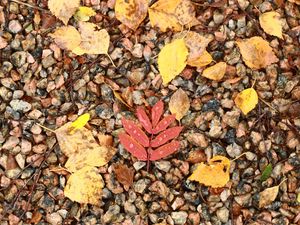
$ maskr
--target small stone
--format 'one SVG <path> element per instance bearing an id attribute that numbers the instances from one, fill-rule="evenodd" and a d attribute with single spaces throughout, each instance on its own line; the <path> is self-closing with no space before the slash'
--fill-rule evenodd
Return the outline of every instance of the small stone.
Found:
<path id="1" fill-rule="evenodd" d="M 221 24 L 222 23 L 224 19 L 224 15 L 220 13 L 216 10 L 213 16 L 213 21 L 214 19 L 215 24 Z"/>
<path id="2" fill-rule="evenodd" d="M 185 202 L 183 198 L 179 197 L 176 197 L 176 198 L 172 204 L 171 206 L 173 210 L 177 210 L 178 209 L 182 206 L 183 206 Z"/>
<path id="3" fill-rule="evenodd" d="M 227 208 L 223 207 L 219 209 L 218 209 L 216 213 L 217 216 L 219 220 L 223 223 L 227 223 L 229 218 L 229 210 Z"/>
<path id="4" fill-rule="evenodd" d="M 143 57 L 143 48 L 144 48 L 142 44 L 135 44 L 133 47 L 133 51 L 131 52 L 134 57 L 141 58 Z"/>
<path id="5" fill-rule="evenodd" d="M 5 171 L 5 174 L 8 178 L 13 179 L 14 179 L 20 174 L 21 170 L 21 169 L 17 167 L 17 168 L 12 169 L 8 170 Z"/>
<path id="6" fill-rule="evenodd" d="M 38 154 L 41 154 L 45 152 L 47 149 L 47 145 L 41 144 L 33 146 L 32 150 L 34 150 L 32 151 Z"/>
<path id="7" fill-rule="evenodd" d="M 250 200 L 252 195 L 250 193 L 248 194 L 236 196 L 235 195 L 234 199 L 239 205 L 244 206 L 248 205 L 249 201 Z"/>
<path id="8" fill-rule="evenodd" d="M 250 4 L 249 1 L 245 0 L 238 0 L 239 7 L 243 10 L 245 10 L 249 5 Z"/>
<path id="9" fill-rule="evenodd" d="M 14 53 L 13 53 L 10 58 L 11 58 L 11 63 L 15 66 L 19 68 L 25 64 L 26 62 L 27 57 L 27 53 L 24 51 L 18 51 Z"/>
<path id="10" fill-rule="evenodd" d="M 138 161 L 134 163 L 133 166 L 136 171 L 138 171 L 144 167 L 145 165 L 146 167 L 146 163 L 141 161 Z"/>
<path id="11" fill-rule="evenodd" d="M 5 87 L 9 89 L 14 90 L 17 88 L 17 84 L 9 77 L 1 79 L 1 84 Z M 4 92 L 5 92 L 4 88 L 3 91 Z"/>
<path id="12" fill-rule="evenodd" d="M 174 222 L 174 224 L 178 225 L 182 225 L 185 224 L 188 216 L 187 212 L 183 211 L 178 211 L 180 212 L 173 212 L 172 211 L 171 216 Z"/>
<path id="13" fill-rule="evenodd" d="M 20 168 L 23 169 L 25 165 L 25 157 L 21 154 L 20 153 L 16 155 L 15 158 L 16 161 Z"/>
<path id="14" fill-rule="evenodd" d="M 137 69 L 130 72 L 129 73 L 127 76 L 128 79 L 135 84 L 137 84 L 143 80 L 145 76 L 145 74 L 144 69 L 140 68 L 142 69 Z"/>
<path id="15" fill-rule="evenodd" d="M 192 144 L 201 148 L 206 148 L 208 145 L 208 141 L 206 139 L 205 135 L 201 133 L 192 133 L 187 136 L 187 140 Z"/>
<path id="16" fill-rule="evenodd" d="M 234 158 L 240 155 L 241 155 L 241 154 L 243 150 L 243 148 L 235 143 L 232 144 L 226 147 L 226 151 L 230 157 Z"/>
<path id="17" fill-rule="evenodd" d="M 132 94 L 132 96 L 134 104 L 138 105 L 142 105 L 143 103 L 143 99 L 144 101 L 143 95 L 141 91 L 137 90 L 138 91 L 133 91 Z"/>
<path id="18" fill-rule="evenodd" d="M 20 90 L 15 90 L 17 91 L 14 91 L 13 95 L 13 99 L 21 99 L 24 95 L 24 91 Z"/>
<path id="19" fill-rule="evenodd" d="M 8 28 L 10 32 L 15 34 L 21 31 L 22 30 L 22 26 L 18 20 L 11 20 L 8 25 Z"/>
<path id="20" fill-rule="evenodd" d="M 159 160 L 161 161 L 157 161 L 156 160 L 155 165 L 158 169 L 163 171 L 165 172 L 169 172 L 169 171 L 171 167 L 171 163 L 169 161 Z"/>
<path id="21" fill-rule="evenodd" d="M 187 224 L 197 225 L 200 224 L 200 214 L 196 212 L 191 212 L 190 214 L 189 212 L 188 219 L 188 220 L 191 222 Z"/>
<path id="22" fill-rule="evenodd" d="M 226 112 L 222 119 L 222 121 L 226 124 L 231 127 L 236 128 L 238 127 L 239 123 L 240 112 L 236 110 L 234 111 L 232 111 Z"/>
<path id="23" fill-rule="evenodd" d="M 216 119 L 212 120 L 212 121 L 210 125 L 209 136 L 215 138 L 219 138 L 222 134 L 222 127 L 220 121 Z"/>
<path id="24" fill-rule="evenodd" d="M 114 114 L 112 107 L 109 107 L 107 104 L 103 103 L 105 104 L 98 105 L 95 109 L 96 114 L 102 119 L 110 119 Z"/>
<path id="25" fill-rule="evenodd" d="M 53 55 L 51 55 L 47 56 L 48 57 L 42 59 L 42 64 L 44 68 L 48 68 L 55 64 L 56 62 L 56 60 L 51 56 Z"/>
<path id="26" fill-rule="evenodd" d="M 133 184 L 133 189 L 134 187 L 135 192 L 142 194 L 143 194 L 146 188 L 150 183 L 150 180 L 148 179 L 141 179 L 139 180 Z"/>
<path id="27" fill-rule="evenodd" d="M 56 212 L 49 214 L 47 214 L 46 219 L 46 221 L 52 225 L 61 225 L 63 221 L 63 220 L 60 214 Z"/>
<path id="28" fill-rule="evenodd" d="M 160 196 L 164 198 L 165 198 L 169 195 L 170 191 L 170 190 L 163 182 L 159 181 L 155 181 L 149 188 L 149 190 L 156 193 Z"/>
<path id="29" fill-rule="evenodd" d="M 106 224 L 112 224 L 120 215 L 119 216 L 120 212 L 120 206 L 116 205 L 111 205 L 113 206 L 110 206 L 108 210 L 104 215 L 102 219 L 103 219 L 103 223 Z"/>
<path id="30" fill-rule="evenodd" d="M 2 147 L 2 149 L 10 150 L 17 146 L 19 144 L 19 140 L 18 138 L 14 136 L 10 136 L 6 141 Z"/>
<path id="31" fill-rule="evenodd" d="M 40 134 L 42 131 L 42 129 L 39 125 L 35 124 L 31 127 L 31 130 L 30 128 L 31 133 L 36 134 Z"/>
<path id="32" fill-rule="evenodd" d="M 136 212 L 136 207 L 134 206 L 135 205 L 129 202 L 127 200 L 124 205 L 124 209 L 126 214 L 131 215 L 136 215 L 137 211 Z"/>
<path id="33" fill-rule="evenodd" d="M 22 112 L 26 112 L 30 111 L 31 107 L 32 107 L 31 104 L 25 101 L 17 99 L 15 99 L 10 102 L 10 106 L 11 106 L 13 110 Z"/>
<path id="34" fill-rule="evenodd" d="M 8 44 L 8 43 L 4 38 L 0 37 L 0 49 L 1 49 L 5 48 Z"/>
<path id="35" fill-rule="evenodd" d="M 32 149 L 32 145 L 31 142 L 27 141 L 26 139 L 22 139 L 21 144 L 21 152 L 26 155 L 26 154 L 30 153 L 31 149 Z"/>

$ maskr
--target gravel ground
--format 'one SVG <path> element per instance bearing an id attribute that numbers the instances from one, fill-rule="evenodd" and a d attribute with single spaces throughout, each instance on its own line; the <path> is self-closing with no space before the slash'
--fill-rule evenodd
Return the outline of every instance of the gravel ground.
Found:
<path id="1" fill-rule="evenodd" d="M 8 0 L 0 0 L 0 160 L 0 225 L 31 224 L 121 224 L 126 225 L 161 224 L 250 225 L 277 225 L 300 224 L 300 203 L 296 200 L 300 190 L 300 100 L 300 47 L 300 7 L 288 1 L 284 2 L 281 8 L 268 1 L 227 0 L 216 3 L 195 0 L 198 20 L 202 22 L 191 30 L 213 34 L 214 38 L 207 49 L 216 61 L 225 61 L 228 65 L 224 82 L 212 82 L 198 75 L 202 70 L 188 67 L 166 87 L 162 86 L 162 81 L 157 68 L 157 55 L 164 44 L 171 40 L 173 35 L 171 31 L 163 33 L 151 27 L 147 17 L 134 34 L 115 19 L 112 0 L 84 0 L 81 4 L 94 7 L 98 14 L 91 20 L 108 31 L 111 37 L 109 53 L 117 67 L 113 67 L 107 57 L 90 55 L 76 56 L 69 52 L 60 50 L 47 35 L 63 24 L 50 14 L 47 8 L 47 0 L 27 0 L 27 5 Z M 120 119 L 123 115 L 134 116 L 134 112 L 115 99 L 111 86 L 126 94 L 126 101 L 134 106 L 147 104 L 153 106 L 160 98 L 167 104 L 172 93 L 179 88 L 184 89 L 190 98 L 191 108 L 181 122 L 184 129 L 180 136 L 181 148 L 176 154 L 152 164 L 148 174 L 145 162 L 138 161 L 122 148 L 116 135 L 122 126 Z M 54 129 L 74 119 L 84 112 L 89 112 L 92 118 L 89 124 L 95 135 L 101 133 L 112 136 L 118 152 L 110 163 L 98 169 L 105 181 L 102 200 L 99 206 L 81 205 L 64 197 L 63 191 L 68 175 L 66 171 L 56 169 L 65 164 L 67 158 L 61 152 L 53 133 L 43 130 L 36 122 Z M 247 153 L 232 163 L 230 171 L 231 181 L 223 188 L 209 188 L 187 179 L 198 162 L 205 162 L 214 155 L 222 155 L 232 159 L 243 153 Z M 258 35 L 268 40 L 280 61 L 259 71 L 253 71 L 246 66 L 234 41 L 251 37 Z M 273 9 L 280 13 L 283 23 L 284 41 L 268 35 L 259 27 L 258 14 Z M 262 99 L 254 110 L 245 117 L 234 104 L 232 96 L 252 85 L 255 79 L 255 88 Z M 116 179 L 113 167 L 115 163 L 123 163 L 134 169 L 134 183 L 127 191 Z M 280 187 L 279 194 L 273 203 L 263 208 L 258 207 L 259 193 L 266 188 L 279 184 L 284 178 L 288 178 Z M 268 163 L 273 165 L 272 175 L 265 181 L 260 183 L 260 175 Z M 237 81 L 229 81 L 237 77 Z"/>

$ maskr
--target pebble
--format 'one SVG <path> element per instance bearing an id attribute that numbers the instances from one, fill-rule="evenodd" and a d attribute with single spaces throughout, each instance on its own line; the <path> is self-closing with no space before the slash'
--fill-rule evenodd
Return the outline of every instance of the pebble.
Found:
<path id="1" fill-rule="evenodd" d="M 168 161 L 161 160 L 159 161 L 155 161 L 155 163 L 154 163 L 156 167 L 160 170 L 165 172 L 169 172 L 169 171 L 171 167 L 171 163 Z"/>
<path id="2" fill-rule="evenodd" d="M 42 59 L 42 64 L 44 68 L 48 68 L 55 64 L 56 64 L 56 60 L 54 59 L 52 55 L 48 55 L 48 56 Z"/>
<path id="3" fill-rule="evenodd" d="M 138 161 L 134 163 L 133 166 L 136 171 L 138 171 L 144 167 L 146 166 L 146 162 L 140 161 Z"/>
<path id="4" fill-rule="evenodd" d="M 171 206 L 173 210 L 177 210 L 178 209 L 182 206 L 183 206 L 185 202 L 183 198 L 179 197 L 176 197 L 176 198 L 172 204 Z"/>
<path id="5" fill-rule="evenodd" d="M 216 211 L 216 214 L 219 220 L 223 223 L 224 223 L 228 222 L 229 216 L 229 210 L 225 207 L 223 207 L 219 209 Z"/>
<path id="6" fill-rule="evenodd" d="M 182 225 L 186 223 L 188 215 L 187 212 L 183 211 L 178 211 L 180 212 L 173 212 L 172 211 L 171 216 L 174 222 L 174 224 L 178 225 Z"/>
<path id="7" fill-rule="evenodd" d="M 105 104 L 98 105 L 95 109 L 96 114 L 102 119 L 110 119 L 114 114 L 113 110 L 111 109 L 113 108 L 108 106 L 108 105 L 104 103 Z"/>
<path id="8" fill-rule="evenodd" d="M 8 25 L 8 28 L 10 32 L 16 34 L 22 30 L 22 26 L 18 20 L 11 20 Z"/>
<path id="9" fill-rule="evenodd" d="M 163 182 L 159 181 L 154 181 L 156 182 L 153 182 L 149 188 L 150 191 L 155 192 L 155 193 L 163 198 L 167 198 L 168 194 L 169 196 L 170 190 Z"/>
<path id="10" fill-rule="evenodd" d="M 235 195 L 234 199 L 239 205 L 243 206 L 247 206 L 249 204 L 249 200 L 250 200 L 252 195 L 250 193 L 248 194 L 236 196 Z"/>
<path id="11" fill-rule="evenodd" d="M 124 204 L 124 209 L 126 214 L 131 215 L 136 215 L 137 211 L 136 212 L 136 207 L 134 206 L 135 205 L 129 202 L 127 200 Z"/>
<path id="12" fill-rule="evenodd" d="M 56 212 L 49 214 L 47 214 L 46 219 L 46 221 L 52 225 L 61 225 L 63 221 L 63 220 L 60 214 Z"/>
<path id="13" fill-rule="evenodd" d="M 26 62 L 27 57 L 27 53 L 24 51 L 18 51 L 14 53 L 13 53 L 10 58 L 11 58 L 11 63 L 15 66 L 19 68 L 23 66 Z"/>
<path id="14" fill-rule="evenodd" d="M 10 150 L 17 146 L 19 143 L 19 138 L 18 138 L 14 136 L 10 136 L 6 141 L 2 147 L 2 149 Z"/>
<path id="15" fill-rule="evenodd" d="M 143 48 L 144 48 L 142 44 L 135 44 L 133 47 L 133 48 L 132 52 L 131 52 L 134 57 L 141 58 L 143 57 Z"/>
<path id="16" fill-rule="evenodd" d="M 23 169 L 25 165 L 25 157 L 20 153 L 16 155 L 15 158 L 17 163 L 21 169 Z"/>
<path id="17" fill-rule="evenodd" d="M 13 110 L 21 112 L 26 112 L 30 111 L 32 107 L 31 104 L 25 101 L 17 99 L 15 99 L 10 102 L 10 106 L 11 106 Z"/>
<path id="18" fill-rule="evenodd" d="M 232 144 L 227 146 L 226 149 L 227 154 L 231 157 L 234 158 L 240 155 L 241 155 L 241 154 L 243 150 L 243 148 L 235 143 Z"/>
<path id="19" fill-rule="evenodd" d="M 214 119 L 210 124 L 209 136 L 214 138 L 218 138 L 220 137 L 222 133 L 222 129 L 220 121 L 216 119 Z"/>
<path id="20" fill-rule="evenodd" d="M 239 7 L 243 10 L 245 10 L 249 5 L 250 4 L 249 1 L 245 0 L 238 0 Z"/>
<path id="21" fill-rule="evenodd" d="M 190 143 L 201 148 L 206 148 L 208 146 L 208 142 L 204 134 L 200 133 L 190 133 L 192 134 L 188 134 L 187 139 Z"/>
<path id="22" fill-rule="evenodd" d="M 26 155 L 29 154 L 32 148 L 32 146 L 31 142 L 25 139 L 22 139 L 21 144 L 21 152 Z"/>
<path id="23" fill-rule="evenodd" d="M 111 224 L 115 222 L 120 216 L 120 206 L 116 205 L 112 205 L 111 207 L 110 205 L 107 211 L 104 215 L 102 219 L 104 224 Z"/>
<path id="24" fill-rule="evenodd" d="M 142 194 L 143 194 L 146 188 L 151 182 L 149 179 L 141 179 L 139 180 L 133 184 L 133 189 L 134 187 L 135 192 Z"/>
<path id="25" fill-rule="evenodd" d="M 235 111 L 231 111 L 224 113 L 226 114 L 222 117 L 222 121 L 226 124 L 231 127 L 236 128 L 238 127 L 239 123 L 240 112 L 236 110 Z"/>
<path id="26" fill-rule="evenodd" d="M 11 79 L 13 78 L 8 78 L 10 77 L 1 79 L 1 84 L 5 87 L 12 90 L 15 90 L 17 87 L 16 83 Z"/>

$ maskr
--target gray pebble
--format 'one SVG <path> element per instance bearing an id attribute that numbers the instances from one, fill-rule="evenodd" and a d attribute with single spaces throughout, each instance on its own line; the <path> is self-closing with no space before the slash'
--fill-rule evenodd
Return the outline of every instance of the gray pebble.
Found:
<path id="1" fill-rule="evenodd" d="M 13 65 L 19 68 L 25 64 L 26 63 L 27 53 L 24 51 L 18 51 L 14 53 L 13 53 L 10 58 L 11 58 L 11 61 Z"/>
<path id="2" fill-rule="evenodd" d="M 229 222 L 228 221 L 229 217 L 229 210 L 225 207 L 221 207 L 223 208 L 218 209 L 216 213 L 217 216 L 219 220 L 223 223 Z"/>
<path id="3" fill-rule="evenodd" d="M 169 171 L 171 167 L 171 163 L 169 161 L 159 160 L 161 161 L 157 161 L 156 160 L 155 165 L 159 170 L 165 171 L 163 172 L 167 172 Z"/>
<path id="4" fill-rule="evenodd" d="M 22 100 L 15 99 L 10 102 L 10 106 L 11 106 L 13 110 L 22 112 L 26 112 L 30 111 L 31 107 L 32 107 L 30 103 L 27 102 Z"/>
<path id="5" fill-rule="evenodd" d="M 21 31 L 22 30 L 22 26 L 18 20 L 11 20 L 8 25 L 8 28 L 10 32 L 15 34 Z"/>
<path id="6" fill-rule="evenodd" d="M 144 192 L 146 188 L 150 183 L 151 181 L 148 179 L 141 179 L 139 180 L 133 184 L 133 187 L 135 191 L 136 192 L 141 194 L 144 193 Z"/>
<path id="7" fill-rule="evenodd" d="M 56 60 L 51 56 L 53 55 L 50 55 L 46 57 L 47 58 L 42 59 L 42 64 L 44 68 L 48 68 L 55 64 L 56 62 Z"/>
<path id="8" fill-rule="evenodd" d="M 183 211 L 178 211 L 180 212 L 173 212 L 172 211 L 171 216 L 174 222 L 174 224 L 179 224 L 177 225 L 185 224 L 188 216 L 187 212 Z"/>

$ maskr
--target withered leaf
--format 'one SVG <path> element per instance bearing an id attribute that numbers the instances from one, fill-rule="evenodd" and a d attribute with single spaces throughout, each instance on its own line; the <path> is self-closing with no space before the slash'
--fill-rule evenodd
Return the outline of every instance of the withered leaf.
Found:
<path id="1" fill-rule="evenodd" d="M 48 7 L 53 15 L 54 15 L 61 20 L 62 20 L 65 25 L 67 25 L 69 20 L 76 11 L 80 5 L 80 0 L 48 0 Z"/>
<path id="2" fill-rule="evenodd" d="M 134 170 L 126 165 L 122 164 L 116 164 L 115 166 L 114 164 L 115 173 L 117 180 L 122 184 L 123 184 L 125 189 L 128 190 L 131 185 L 132 185 L 134 176 Z"/>
<path id="3" fill-rule="evenodd" d="M 169 109 L 173 115 L 174 113 L 175 115 L 177 120 L 180 120 L 188 111 L 190 107 L 190 101 L 188 96 L 185 91 L 184 91 L 180 88 L 171 96 L 169 104 Z"/>

